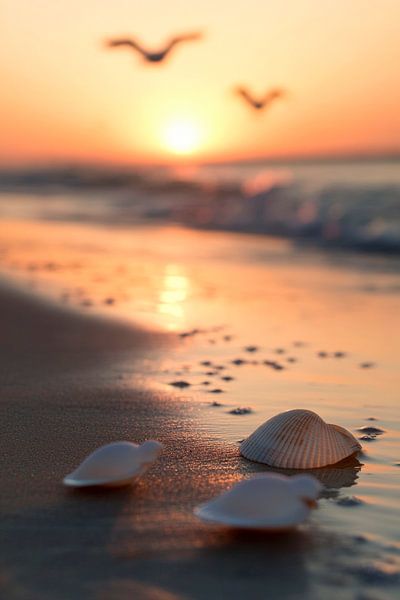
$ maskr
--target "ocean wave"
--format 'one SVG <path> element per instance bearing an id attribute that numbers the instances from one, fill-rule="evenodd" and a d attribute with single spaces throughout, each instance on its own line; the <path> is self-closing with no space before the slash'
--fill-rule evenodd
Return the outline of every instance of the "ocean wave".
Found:
<path id="1" fill-rule="evenodd" d="M 190 207 L 179 208 L 175 217 L 192 226 L 213 228 L 252 233 L 286 236 L 292 238 L 312 241 L 324 245 L 357 248 L 361 249 L 400 252 L 400 186 L 374 186 L 362 187 L 334 185 L 317 190 L 290 183 L 272 185 L 267 189 L 251 195 L 241 194 L 234 195 L 225 193 L 217 199 L 205 198 Z"/>
<path id="2" fill-rule="evenodd" d="M 37 218 L 120 224 L 133 224 L 144 221 L 173 222 L 192 227 L 288 237 L 325 246 L 360 249 L 369 251 L 400 252 L 400 178 L 389 183 L 372 181 L 365 182 L 363 178 L 321 182 L 320 173 L 299 181 L 289 169 L 263 170 L 254 177 L 219 180 L 215 178 L 181 178 L 159 169 L 132 172 L 120 171 L 91 170 L 87 168 L 14 174 L 0 177 L 0 185 L 3 189 L 0 199 L 0 215 L 7 216 L 15 209 L 20 214 L 23 203 L 29 204 L 29 215 Z"/>
<path id="3" fill-rule="evenodd" d="M 176 195 L 176 189 L 170 196 L 168 205 L 161 198 L 147 205 L 145 217 L 172 220 L 192 227 L 288 237 L 300 241 L 307 241 L 326 246 L 360 249 L 373 251 L 400 252 L 400 185 L 353 185 L 337 183 L 321 187 L 296 183 L 287 175 L 273 179 L 264 187 L 260 186 L 260 177 L 256 185 L 247 181 L 238 186 L 226 183 L 219 185 L 187 188 L 183 195 Z"/>

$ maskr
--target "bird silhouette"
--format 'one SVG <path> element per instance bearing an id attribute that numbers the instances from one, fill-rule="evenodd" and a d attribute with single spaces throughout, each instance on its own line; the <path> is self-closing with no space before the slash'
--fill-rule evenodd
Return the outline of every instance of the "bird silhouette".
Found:
<path id="1" fill-rule="evenodd" d="M 283 97 L 285 94 L 285 90 L 279 88 L 275 88 L 270 90 L 261 98 L 257 99 L 245 88 L 241 86 L 235 88 L 235 93 L 242 97 L 252 108 L 259 111 L 264 109 L 270 106 L 273 102 L 279 98 Z"/>
<path id="2" fill-rule="evenodd" d="M 199 32 L 189 34 L 185 34 L 178 36 L 172 37 L 168 42 L 164 48 L 157 51 L 149 51 L 143 48 L 143 46 L 135 40 L 131 38 L 120 38 L 108 40 L 106 44 L 108 48 L 126 47 L 130 48 L 138 52 L 142 56 L 144 60 L 150 63 L 160 63 L 169 55 L 171 51 L 176 45 L 186 41 L 198 40 L 202 38 L 202 34 Z"/>

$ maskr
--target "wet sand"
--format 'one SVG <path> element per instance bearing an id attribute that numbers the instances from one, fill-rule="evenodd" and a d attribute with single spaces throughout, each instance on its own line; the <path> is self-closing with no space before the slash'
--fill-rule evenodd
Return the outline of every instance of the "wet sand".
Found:
<path id="1" fill-rule="evenodd" d="M 380 511 L 368 513 L 368 503 L 380 509 L 381 492 L 393 486 L 395 467 L 377 461 L 372 449 L 363 491 L 370 492 L 366 506 L 332 509 L 339 484 L 330 485 L 310 521 L 294 533 L 276 536 L 242 535 L 201 524 L 192 514 L 193 507 L 247 475 L 264 469 L 239 457 L 236 432 L 249 427 L 247 420 L 252 415 L 224 417 L 235 423 L 230 434 L 224 436 L 224 428 L 208 427 L 214 413 L 205 414 L 205 405 L 192 390 L 167 389 L 172 373 L 161 375 L 166 357 L 173 363 L 197 359 L 204 352 L 175 335 L 140 329 L 129 324 L 67 309 L 4 286 L 0 289 L 1 333 L 1 428 L 0 449 L 2 457 L 0 548 L 0 590 L 5 598 L 61 599 L 80 598 L 192 598 L 197 599 L 289 597 L 371 600 L 395 598 L 398 592 L 400 544 L 368 533 L 368 514 L 379 516 L 388 531 L 395 519 L 396 511 L 383 503 Z M 115 439 L 141 440 L 156 437 L 166 445 L 161 459 L 136 486 L 118 491 L 72 492 L 62 487 L 61 480 L 93 448 Z M 359 466 L 347 465 L 338 473 L 341 486 L 354 485 Z M 289 388 L 273 381 L 274 371 L 268 378 L 269 397 L 279 392 L 287 401 Z M 294 378 L 293 385 L 309 396 L 306 382 Z M 213 358 L 222 348 L 209 344 L 207 354 Z M 320 474 L 321 479 L 332 476 L 332 469 Z M 333 387 L 331 374 L 323 390 Z M 256 377 L 248 366 L 248 382 Z M 328 376 L 318 373 L 319 385 Z M 149 386 L 152 376 L 159 384 Z M 377 440 L 375 449 L 386 444 Z M 244 395 L 240 386 L 236 398 Z M 392 415 L 391 403 L 385 412 Z"/>
<path id="2" fill-rule="evenodd" d="M 311 593 L 315 586 L 306 558 L 317 553 L 319 562 L 325 543 L 320 534 L 316 539 L 309 531 L 273 538 L 235 536 L 201 525 L 191 514 L 193 506 L 241 477 L 245 469 L 234 447 L 200 435 L 193 423 L 192 410 L 176 398 L 121 386 L 117 369 L 122 365 L 167 346 L 169 337 L 132 329 L 62 311 L 3 287 L 0 293 L 0 308 L 3 324 L 1 346 L 2 378 L 1 421 L 2 488 L 1 499 L 1 590 L 4 598 L 188 598 L 240 598 L 245 592 L 254 598 L 264 598 L 266 584 L 269 590 L 278 589 L 283 598 Z M 166 446 L 160 461 L 136 486 L 118 491 L 72 492 L 61 487 L 61 479 L 84 455 L 98 445 L 117 439 L 143 440 L 150 437 L 160 439 Z"/>

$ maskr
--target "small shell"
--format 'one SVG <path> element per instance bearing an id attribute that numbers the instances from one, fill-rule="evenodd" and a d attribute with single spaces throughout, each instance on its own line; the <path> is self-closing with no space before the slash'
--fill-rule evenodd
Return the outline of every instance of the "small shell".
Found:
<path id="1" fill-rule="evenodd" d="M 243 529 L 285 530 L 293 527 L 304 521 L 310 513 L 311 507 L 317 498 L 322 487 L 316 479 L 309 475 L 298 475 L 291 477 L 270 473 L 256 476 L 251 479 L 242 481 L 226 492 L 212 500 L 195 508 L 194 513 L 201 519 L 207 522 Z"/>
<path id="2" fill-rule="evenodd" d="M 71 473 L 64 478 L 63 482 L 65 486 L 77 487 L 100 486 L 115 487 L 131 484 L 135 478 L 144 473 L 157 458 L 162 449 L 162 444 L 156 441 L 149 440 L 140 445 L 124 441 L 107 444 L 95 450 Z"/>
<path id="3" fill-rule="evenodd" d="M 343 428 L 336 425 L 327 424 L 315 413 L 309 410 L 297 409 L 281 413 L 268 420 L 257 429 L 240 446 L 240 452 L 246 459 L 280 468 L 307 469 L 322 467 L 335 464 L 357 452 L 361 449 L 361 445 L 352 434 Z"/>

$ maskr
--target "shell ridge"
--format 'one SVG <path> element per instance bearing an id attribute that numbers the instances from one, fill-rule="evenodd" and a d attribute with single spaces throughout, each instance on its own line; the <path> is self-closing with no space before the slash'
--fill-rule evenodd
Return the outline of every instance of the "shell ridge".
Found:
<path id="1" fill-rule="evenodd" d="M 330 437 L 330 453 L 328 458 L 329 460 L 329 464 L 334 464 L 345 458 L 346 451 L 344 447 L 343 441 L 334 429 L 328 426 L 327 425 L 327 429 Z"/>
<path id="2" fill-rule="evenodd" d="M 304 434 L 303 428 L 305 429 L 308 425 L 311 420 L 311 415 L 307 414 L 303 414 L 300 418 L 295 420 L 294 425 L 296 426 L 294 434 L 292 433 L 291 447 L 287 453 L 285 462 L 284 467 L 289 464 L 295 464 L 301 468 L 302 463 L 303 465 L 304 444 L 302 442 L 299 448 L 295 446 L 299 440 Z"/>
<path id="3" fill-rule="evenodd" d="M 304 451 L 302 459 L 301 468 L 306 468 L 312 458 L 318 450 L 319 446 L 319 442 L 318 441 L 323 427 L 323 423 L 319 417 L 316 419 L 314 414 L 313 416 L 309 421 L 313 423 L 314 429 L 317 429 L 317 432 L 313 432 L 311 427 L 307 437 L 307 442 L 304 447 Z"/>

